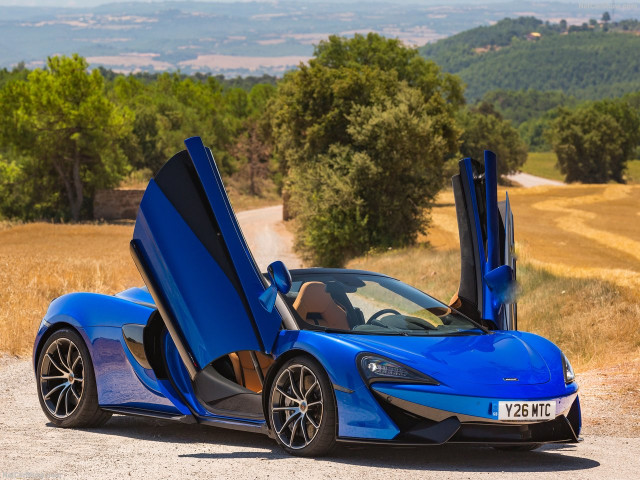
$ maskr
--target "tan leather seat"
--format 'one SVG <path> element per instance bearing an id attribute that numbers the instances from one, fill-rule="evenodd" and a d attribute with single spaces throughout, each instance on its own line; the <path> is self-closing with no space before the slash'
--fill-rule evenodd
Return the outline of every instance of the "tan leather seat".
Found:
<path id="1" fill-rule="evenodd" d="M 238 351 L 240 352 L 230 353 L 229 357 L 232 363 L 237 383 L 257 393 L 261 393 L 262 387 L 260 380 L 256 371 L 249 351 Z M 268 369 L 274 361 L 273 358 L 260 352 L 255 352 L 264 377 Z"/>
<path id="2" fill-rule="evenodd" d="M 303 284 L 293 305 L 293 307 L 304 321 L 312 324 L 316 322 L 320 325 L 326 327 L 346 330 L 350 329 L 345 310 L 337 304 L 326 290 L 324 282 L 311 281 Z M 311 314 L 315 314 L 315 319 L 307 318 Z"/>
<path id="3" fill-rule="evenodd" d="M 456 292 L 452 297 L 449 302 L 449 305 L 451 308 L 458 309 L 462 306 L 462 302 L 459 297 L 458 295 L 458 291 L 456 291 Z"/>

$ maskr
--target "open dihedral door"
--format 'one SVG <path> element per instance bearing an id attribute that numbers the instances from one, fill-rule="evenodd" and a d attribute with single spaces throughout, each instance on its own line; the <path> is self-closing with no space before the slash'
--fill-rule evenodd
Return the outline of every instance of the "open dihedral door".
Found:
<path id="1" fill-rule="evenodd" d="M 219 173 L 210 150 L 204 146 L 199 136 L 185 140 L 187 148 L 170 159 L 149 183 L 139 208 L 131 248 L 134 259 L 146 283 L 179 354 L 192 380 L 210 363 L 225 354 L 243 350 L 270 352 L 282 322 L 278 309 L 269 312 L 260 305 L 258 297 L 265 291 L 265 284 L 246 243 L 228 199 Z"/>
<path id="2" fill-rule="evenodd" d="M 484 165 L 469 158 L 459 161 L 460 173 L 452 177 L 452 182 L 458 223 L 461 257 L 460 283 L 457 295 L 452 302 L 452 306 L 473 319 L 497 329 L 517 329 L 517 306 L 513 298 L 513 288 L 515 284 L 516 264 L 514 253 L 514 235 L 513 216 L 508 198 L 503 202 L 497 203 L 497 163 L 495 154 L 489 151 L 484 151 Z"/>

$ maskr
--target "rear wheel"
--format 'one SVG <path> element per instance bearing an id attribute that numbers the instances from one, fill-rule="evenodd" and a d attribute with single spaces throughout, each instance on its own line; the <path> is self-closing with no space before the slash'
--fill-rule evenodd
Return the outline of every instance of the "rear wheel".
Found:
<path id="1" fill-rule="evenodd" d="M 111 417 L 110 413 L 102 411 L 99 407 L 95 377 L 88 350 L 79 334 L 69 329 L 60 329 L 49 337 L 42 348 L 37 362 L 38 396 L 42 409 L 51 422 L 60 427 L 94 427 L 102 425 Z"/>
<path id="2" fill-rule="evenodd" d="M 287 453 L 300 456 L 321 456 L 326 454 L 335 446 L 337 414 L 332 386 L 322 367 L 313 359 L 306 357 L 296 357 L 286 362 L 279 370 L 270 388 L 269 401 L 269 416 L 276 440 Z"/>

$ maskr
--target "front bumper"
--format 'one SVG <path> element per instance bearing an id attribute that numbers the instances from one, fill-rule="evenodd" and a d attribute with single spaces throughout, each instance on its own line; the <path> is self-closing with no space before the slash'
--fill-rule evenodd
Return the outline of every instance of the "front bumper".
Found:
<path id="1" fill-rule="evenodd" d="M 523 422 L 498 421 L 498 399 L 417 392 L 411 389 L 404 390 L 387 384 L 373 385 L 370 389 L 382 408 L 397 426 L 400 431 L 393 439 L 383 442 L 398 444 L 424 444 L 463 443 L 499 445 L 512 445 L 558 443 L 574 443 L 580 441 L 581 417 L 579 400 L 576 392 L 556 399 L 556 417 L 551 420 Z M 351 441 L 347 437 L 342 441 Z"/>

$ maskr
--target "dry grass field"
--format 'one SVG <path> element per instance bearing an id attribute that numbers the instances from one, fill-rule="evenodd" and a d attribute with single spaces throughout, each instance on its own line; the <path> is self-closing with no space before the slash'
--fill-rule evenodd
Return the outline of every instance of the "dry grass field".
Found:
<path id="1" fill-rule="evenodd" d="M 51 300 L 65 293 L 76 291 L 98 292 L 113 294 L 133 286 L 141 285 L 142 281 L 129 254 L 129 244 L 133 231 L 133 222 L 118 224 L 54 224 L 41 222 L 24 224 L 0 223 L 0 351 L 16 355 L 30 354 L 37 327 Z M 273 195 L 257 198 L 230 192 L 233 205 L 237 211 L 277 204 L 278 199 Z"/>
<path id="2" fill-rule="evenodd" d="M 112 294 L 142 282 L 129 255 L 128 246 L 132 233 L 133 225 L 102 225 L 94 224 L 66 225 L 42 223 L 33 223 L 21 225 L 5 225 L 0 231 L 0 329 L 0 350 L 14 354 L 29 354 L 37 327 L 51 300 L 65 293 L 77 291 L 102 292 Z"/>

